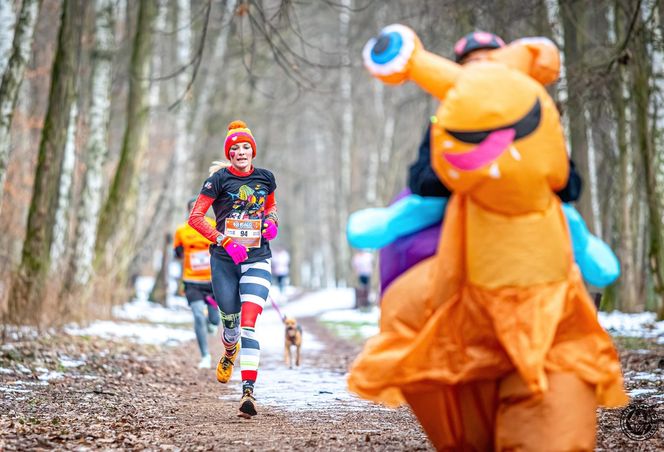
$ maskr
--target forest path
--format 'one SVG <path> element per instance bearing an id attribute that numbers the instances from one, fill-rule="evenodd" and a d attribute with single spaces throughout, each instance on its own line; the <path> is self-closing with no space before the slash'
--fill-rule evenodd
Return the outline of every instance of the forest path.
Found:
<path id="1" fill-rule="evenodd" d="M 66 449 L 71 450 L 124 449 L 182 450 L 433 450 L 409 408 L 388 409 L 359 399 L 347 392 L 344 373 L 361 346 L 334 336 L 311 316 L 298 318 L 304 329 L 301 366 L 290 370 L 283 361 L 284 331 L 279 316 L 272 310 L 266 310 L 256 326 L 261 337 L 262 357 L 255 393 L 259 414 L 248 421 L 237 417 L 241 388 L 239 367 L 227 385 L 217 383 L 213 369 L 196 370 L 199 356 L 194 340 L 175 347 L 160 347 L 122 342 L 111 342 L 93 337 L 60 335 L 6 343 L 2 347 L 0 382 L 0 450 Z M 221 356 L 220 340 L 209 339 L 213 359 Z M 294 304 L 283 308 L 290 314 L 299 312 Z M 67 357 L 83 357 L 81 363 Z"/>

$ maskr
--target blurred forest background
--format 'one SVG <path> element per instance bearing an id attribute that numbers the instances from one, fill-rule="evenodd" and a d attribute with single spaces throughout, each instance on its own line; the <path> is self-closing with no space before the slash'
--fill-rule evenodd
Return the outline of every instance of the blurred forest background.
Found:
<path id="1" fill-rule="evenodd" d="M 407 172 L 436 103 L 415 86 L 387 87 L 369 77 L 361 65 L 361 50 L 365 42 L 387 24 L 399 22 L 414 28 L 428 50 L 451 58 L 453 45 L 461 35 L 476 30 L 493 31 L 507 42 L 525 36 L 548 36 L 561 48 L 564 65 L 562 78 L 550 91 L 562 108 L 571 155 L 586 183 L 578 207 L 592 232 L 611 245 L 621 261 L 623 276 L 605 292 L 603 308 L 627 311 L 656 310 L 664 317 L 663 130 L 664 1 L 648 0 L 300 0 L 0 0 L 0 308 L 4 322 L 52 324 L 104 315 L 112 304 L 125 301 L 131 294 L 131 281 L 138 275 L 157 275 L 154 300 L 163 300 L 163 272 L 171 252 L 168 235 L 187 218 L 186 201 L 197 194 L 211 162 L 222 158 L 227 123 L 237 118 L 246 121 L 259 144 L 256 166 L 272 169 L 278 181 L 277 199 L 281 226 L 277 245 L 290 250 L 292 284 L 312 288 L 351 284 L 351 251 L 344 236 L 348 213 L 364 207 L 386 205 L 405 185 Z"/>

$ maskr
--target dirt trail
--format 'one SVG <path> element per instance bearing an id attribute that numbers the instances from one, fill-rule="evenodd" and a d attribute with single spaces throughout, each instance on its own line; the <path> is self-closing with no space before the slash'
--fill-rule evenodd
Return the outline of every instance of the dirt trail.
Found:
<path id="1" fill-rule="evenodd" d="M 283 363 L 278 343 L 271 344 L 263 355 L 256 392 L 260 414 L 249 421 L 236 417 L 240 390 L 239 371 L 227 386 L 214 380 L 214 370 L 197 370 L 198 352 L 193 341 L 178 347 L 158 347 L 106 341 L 90 337 L 52 336 L 7 342 L 0 347 L 0 450 L 237 450 L 241 451 L 332 450 L 428 451 L 433 449 L 408 409 L 389 410 L 354 398 L 344 390 L 344 373 L 361 346 L 335 337 L 312 319 L 300 319 L 304 325 L 305 339 L 312 346 L 304 352 L 302 369 L 288 370 Z M 641 341 L 636 348 L 631 344 L 621 350 L 621 359 L 629 390 L 640 392 L 640 399 L 654 407 L 657 417 L 662 419 L 663 395 L 664 347 L 652 341 Z M 655 436 L 643 441 L 630 440 L 620 429 L 621 410 L 599 410 L 598 451 L 621 450 L 658 451 L 664 442 L 664 426 L 661 422 Z M 216 339 L 212 344 L 213 356 L 219 356 L 221 348 Z M 81 360 L 79 364 L 70 364 L 67 357 Z"/>
<path id="2" fill-rule="evenodd" d="M 46 341 L 17 343 L 5 348 L 0 367 L 7 367 L 9 356 L 53 369 L 59 355 L 86 356 L 87 365 L 65 373 L 66 377 L 43 384 L 30 374 L 18 375 L 0 374 L 0 382 L 13 392 L 2 392 L 0 410 L 0 450 L 78 449 L 235 450 L 433 450 L 408 409 L 390 410 L 361 401 L 348 403 L 348 397 L 329 393 L 324 386 L 319 392 L 328 399 L 308 406 L 297 393 L 262 394 L 260 378 L 270 371 L 259 374 L 256 393 L 260 415 L 248 421 L 236 417 L 240 390 L 240 379 L 235 375 L 229 385 L 221 385 L 214 380 L 214 370 L 195 370 L 199 355 L 194 343 L 175 348 L 158 348 L 125 344 L 119 345 L 96 339 L 65 337 Z M 315 372 L 335 376 L 342 381 L 349 362 L 360 347 L 335 338 L 310 319 L 304 320 L 305 340 L 314 333 L 325 348 L 303 355 L 303 369 L 276 371 L 279 378 L 291 376 L 292 381 L 283 382 L 297 388 L 300 375 Z M 282 356 L 263 356 L 261 366 L 267 368 L 286 368 L 281 362 Z M 317 388 L 306 381 L 300 391 L 316 392 Z M 212 346 L 213 356 L 219 356 L 221 348 L 215 340 Z M 289 407 L 288 399 L 300 400 L 297 406 Z M 16 384 L 17 380 L 32 384 Z"/>

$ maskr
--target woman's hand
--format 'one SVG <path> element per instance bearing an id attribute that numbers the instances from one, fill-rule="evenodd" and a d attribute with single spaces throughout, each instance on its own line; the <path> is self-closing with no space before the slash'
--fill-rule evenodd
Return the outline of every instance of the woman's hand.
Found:
<path id="1" fill-rule="evenodd" d="M 247 260 L 248 256 L 247 251 L 245 247 L 232 240 L 232 239 L 228 237 L 222 241 L 222 246 L 230 256 L 235 264 L 237 265 Z"/>
<path id="2" fill-rule="evenodd" d="M 269 241 L 272 240 L 277 236 L 278 232 L 278 227 L 273 220 L 266 220 L 263 222 L 263 226 L 262 237 Z"/>

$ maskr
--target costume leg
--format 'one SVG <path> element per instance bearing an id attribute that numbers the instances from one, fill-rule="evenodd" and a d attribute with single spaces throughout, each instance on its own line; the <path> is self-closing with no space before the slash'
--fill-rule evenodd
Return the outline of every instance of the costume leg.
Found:
<path id="1" fill-rule="evenodd" d="M 481 381 L 465 384 L 452 386 L 442 385 L 432 385 L 416 392 L 409 390 L 404 392 L 405 397 L 429 438 L 437 450 L 462 451 L 480 451 L 491 450 L 493 442 L 493 432 L 495 420 L 497 389 L 496 383 L 492 381 Z"/>
<path id="2" fill-rule="evenodd" d="M 518 374 L 513 373 L 501 380 L 499 388 L 499 408 L 497 412 L 495 446 L 496 450 L 540 451 L 544 449 L 552 451 L 593 451 L 595 446 L 596 420 L 596 402 L 594 388 L 571 373 L 548 373 L 549 389 L 543 394 L 534 395 L 528 391 L 523 381 Z"/>

